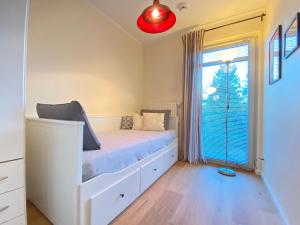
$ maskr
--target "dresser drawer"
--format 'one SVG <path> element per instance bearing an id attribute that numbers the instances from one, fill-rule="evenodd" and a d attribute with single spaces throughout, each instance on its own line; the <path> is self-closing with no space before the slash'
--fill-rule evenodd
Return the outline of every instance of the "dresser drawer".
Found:
<path id="1" fill-rule="evenodd" d="M 3 225 L 26 225 L 25 220 L 25 216 L 22 216 L 18 217 L 9 221 L 4 223 L 5 224 L 0 224 Z"/>
<path id="2" fill-rule="evenodd" d="M 12 161 L 8 162 L 0 163 L 0 194 L 10 191 L 20 188 L 24 186 L 24 161 L 23 159 L 21 160 Z"/>
<path id="3" fill-rule="evenodd" d="M 1 195 L 0 196 L 0 224 L 8 221 L 19 216 L 22 216 L 24 213 L 24 201 L 25 203 L 24 194 L 24 188 L 5 193 Z"/>
<path id="4" fill-rule="evenodd" d="M 107 225 L 118 215 L 125 209 L 139 196 L 140 192 L 140 171 L 139 169 L 134 172 L 119 182 L 113 185 L 107 189 L 94 196 L 90 199 L 91 203 L 91 207 L 90 216 L 91 225 Z"/>
<path id="5" fill-rule="evenodd" d="M 159 156 L 161 157 L 155 159 L 151 161 L 145 165 L 141 167 L 141 192 L 143 192 L 149 187 L 164 173 L 163 162 L 164 155 Z"/>

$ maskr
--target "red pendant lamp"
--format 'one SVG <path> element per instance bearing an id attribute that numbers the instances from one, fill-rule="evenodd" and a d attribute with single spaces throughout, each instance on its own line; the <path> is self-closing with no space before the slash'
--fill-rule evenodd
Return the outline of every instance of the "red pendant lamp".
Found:
<path id="1" fill-rule="evenodd" d="M 173 27 L 176 22 L 176 15 L 172 12 L 168 6 L 160 4 L 159 0 L 154 0 L 153 5 L 147 7 L 139 17 L 137 21 L 137 25 L 141 31 L 148 33 L 161 33 L 166 31 Z"/>

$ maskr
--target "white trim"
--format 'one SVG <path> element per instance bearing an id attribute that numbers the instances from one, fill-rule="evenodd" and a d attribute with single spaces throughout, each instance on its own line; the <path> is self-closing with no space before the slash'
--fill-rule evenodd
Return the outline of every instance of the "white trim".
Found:
<path id="1" fill-rule="evenodd" d="M 42 119 L 35 117 L 28 117 L 25 119 L 29 122 L 31 122 L 42 123 L 40 122 L 51 124 L 59 124 L 64 125 L 79 126 L 83 126 L 84 124 L 84 122 L 78 121 L 72 121 L 60 120 L 46 119 Z"/>
<path id="2" fill-rule="evenodd" d="M 109 114 L 102 114 L 100 115 L 88 115 L 88 118 L 94 119 L 94 118 L 98 119 L 96 118 L 110 118 L 121 117 L 124 115 L 120 114 L 113 115 Z M 133 113 L 126 113 L 128 114 L 123 114 L 126 115 L 130 115 Z"/>
<path id="3" fill-rule="evenodd" d="M 248 48 L 249 53 L 249 57 L 248 66 L 249 70 L 248 81 L 248 95 L 249 93 L 248 102 L 248 136 L 248 163 L 249 167 L 255 169 L 257 155 L 256 157 L 256 151 L 255 147 L 256 145 L 255 141 L 256 141 L 255 137 L 256 119 L 255 121 L 256 116 L 254 115 L 258 112 L 256 112 L 255 95 L 257 88 L 257 54 L 256 55 L 257 49 L 257 37 L 253 37 L 248 39 L 249 41 L 249 50 Z"/>
<path id="4" fill-rule="evenodd" d="M 105 131 L 119 130 L 120 128 L 121 120 L 122 116 L 110 115 L 101 115 L 97 116 L 95 115 L 93 116 L 88 116 L 89 121 L 94 131 L 98 132 Z M 45 123 L 52 124 L 58 124 L 74 126 L 83 126 L 85 122 L 79 121 L 71 121 L 61 120 L 45 119 L 41 119 L 37 117 L 33 116 L 31 117 L 27 117 L 26 120 L 32 122 L 40 123 L 41 121 Z M 178 129 L 178 118 L 175 116 L 170 116 L 169 119 L 169 129 L 179 130 Z"/>
<path id="5" fill-rule="evenodd" d="M 224 65 L 224 62 L 220 60 L 216 61 L 213 61 L 205 63 L 202 64 L 203 68 L 204 67 L 219 65 Z M 230 64 L 235 63 L 247 61 L 251 60 L 249 59 L 251 58 L 246 56 L 244 57 L 238 57 L 233 60 L 233 62 L 232 60 Z M 206 51 L 204 54 L 207 53 Z"/>
<path id="6" fill-rule="evenodd" d="M 271 186 L 264 175 L 262 174 L 261 176 L 264 183 L 269 194 L 276 209 L 284 225 L 290 225 L 290 224 L 287 217 L 286 216 L 282 207 L 279 201 L 275 195 L 271 187 Z"/>

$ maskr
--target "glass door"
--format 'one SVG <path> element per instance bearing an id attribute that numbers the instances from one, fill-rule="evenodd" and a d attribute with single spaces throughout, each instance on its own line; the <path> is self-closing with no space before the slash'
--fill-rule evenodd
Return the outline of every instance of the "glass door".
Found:
<path id="1" fill-rule="evenodd" d="M 202 99 L 202 123 L 203 145 L 204 154 L 209 161 L 218 162 L 222 164 L 227 160 L 229 164 L 248 167 L 253 164 L 252 155 L 252 149 L 250 149 L 249 122 L 251 110 L 249 110 L 249 97 L 250 83 L 249 85 L 250 63 L 250 43 L 243 43 L 214 49 L 204 52 L 203 57 L 203 63 L 202 84 L 203 88 Z"/>

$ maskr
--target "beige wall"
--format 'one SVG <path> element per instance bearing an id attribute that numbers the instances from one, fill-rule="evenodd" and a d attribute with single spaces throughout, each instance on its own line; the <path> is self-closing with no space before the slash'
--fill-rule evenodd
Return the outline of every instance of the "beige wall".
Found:
<path id="1" fill-rule="evenodd" d="M 264 170 L 264 178 L 269 186 L 274 198 L 280 209 L 285 219 L 291 225 L 298 225 L 300 220 L 300 216 L 299 212 L 300 208 L 300 165 L 299 161 L 300 157 L 300 140 L 299 136 L 300 132 L 300 78 L 299 74 L 300 68 L 300 50 L 298 49 L 292 56 L 283 62 L 283 79 L 271 86 L 268 85 L 268 52 L 266 51 L 265 93 L 264 138 L 264 155 L 265 159 Z M 291 20 L 300 10 L 299 0 L 288 0 L 286 1 L 274 0 L 269 3 L 267 10 L 268 16 L 266 23 L 266 32 L 265 49 L 268 50 L 268 43 L 274 31 L 279 24 L 283 24 L 283 30 L 285 31 Z"/>
<path id="2" fill-rule="evenodd" d="M 26 100 L 26 115 L 35 114 L 35 106 L 37 102 L 48 103 L 61 103 L 75 99 L 80 101 L 84 106 L 88 114 L 116 114 L 136 111 L 142 103 L 142 68 L 143 46 L 101 14 L 84 0 L 30 0 L 30 7 L 28 47 L 28 70 Z"/>
<path id="3" fill-rule="evenodd" d="M 35 114 L 35 106 L 36 102 L 53 103 L 64 102 L 76 99 L 82 103 L 89 114 L 116 114 L 135 111 L 144 103 L 150 102 L 181 102 L 182 68 L 182 49 L 181 36 L 185 31 L 174 34 L 143 46 L 88 4 L 83 0 L 31 0 L 30 9 L 28 47 L 28 70 L 26 100 L 26 111 L 28 115 Z M 300 70 L 300 49 L 284 62 L 283 73 L 283 79 L 279 82 L 272 86 L 268 86 L 268 70 L 266 69 L 263 84 L 261 69 L 263 65 L 262 60 L 258 59 L 257 84 L 258 89 L 256 93 L 257 111 L 256 120 L 258 125 L 256 132 L 258 155 L 260 154 L 262 120 L 259 113 L 262 109 L 263 98 L 261 92 L 265 88 L 264 99 L 264 156 L 265 160 L 263 174 L 273 196 L 285 219 L 289 221 L 291 225 L 297 225 L 300 220 L 299 210 L 300 206 L 300 162 L 299 140 L 300 128 L 300 87 L 300 78 L 298 74 Z M 265 58 L 268 63 L 268 41 L 277 24 L 283 24 L 285 30 L 291 19 L 300 8 L 299 0 L 289 0 L 285 1 L 273 0 L 268 6 L 265 30 Z M 209 43 L 230 37 L 262 30 L 262 23 L 257 20 L 214 31 L 206 35 L 205 43 Z M 263 48 L 258 44 L 259 53 L 263 53 Z"/>
<path id="4" fill-rule="evenodd" d="M 173 35 L 164 39 L 145 45 L 144 50 L 144 94 L 143 99 L 145 103 L 160 102 L 181 102 L 181 93 L 182 71 L 182 60 L 183 54 L 180 35 Z"/>
<path id="5" fill-rule="evenodd" d="M 161 102 L 181 102 L 182 97 L 182 93 L 183 51 L 181 36 L 186 32 L 186 30 L 167 37 L 155 42 L 147 44 L 144 51 L 144 103 Z M 219 43 L 230 41 L 237 39 L 253 36 L 257 36 L 257 47 L 256 52 L 257 56 L 256 69 L 256 90 L 254 94 L 255 103 L 254 116 L 255 124 L 253 125 L 254 133 L 253 135 L 255 156 L 257 158 L 262 158 L 262 149 L 263 101 L 263 73 L 264 69 L 263 56 L 264 52 L 263 45 L 263 24 L 259 19 L 212 31 L 206 34 L 205 39 L 205 45 L 209 45 Z M 261 164 L 258 160 L 257 168 L 257 172 L 261 172 Z"/>
<path id="6" fill-rule="evenodd" d="M 35 114 L 35 106 L 36 102 L 53 103 L 64 102 L 76 99 L 82 103 L 89 114 L 116 114 L 136 111 L 143 103 L 160 102 L 181 102 L 182 68 L 182 48 L 181 37 L 185 30 L 169 36 L 143 46 L 132 38 L 121 29 L 83 0 L 31 0 L 30 9 L 28 47 L 28 70 L 26 100 L 26 115 Z M 263 171 L 264 178 L 285 220 L 292 225 L 297 225 L 300 220 L 299 210 L 300 206 L 300 162 L 299 140 L 300 128 L 300 87 L 300 78 L 298 74 L 300 70 L 300 49 L 284 62 L 283 73 L 283 79 L 272 86 L 268 86 L 268 65 L 267 63 L 263 81 L 261 69 L 264 61 L 258 57 L 256 103 L 257 110 L 256 119 L 256 146 L 259 157 L 262 152 L 260 148 L 262 141 L 262 120 L 261 115 L 263 99 L 262 92 L 264 88 L 264 155 L 265 161 Z M 258 47 L 259 55 L 265 50 L 265 59 L 268 63 L 268 41 L 277 24 L 283 24 L 285 30 L 294 14 L 300 10 L 299 0 L 288 0 L 284 2 L 279 0 L 269 1 L 265 26 L 265 43 L 264 50 L 259 43 Z M 210 43 L 235 36 L 263 30 L 262 23 L 257 20 L 209 32 L 206 36 L 205 43 Z"/>
<path id="7" fill-rule="evenodd" d="M 182 87 L 182 80 L 183 50 L 181 37 L 186 31 L 182 31 L 151 43 L 146 44 L 144 52 L 144 102 L 181 102 L 182 95 L 181 91 Z M 205 44 L 218 41 L 225 40 L 231 37 L 238 36 L 242 34 L 250 33 L 258 31 L 261 32 L 263 27 L 260 20 L 256 20 L 213 31 L 206 34 L 205 39 Z"/>

